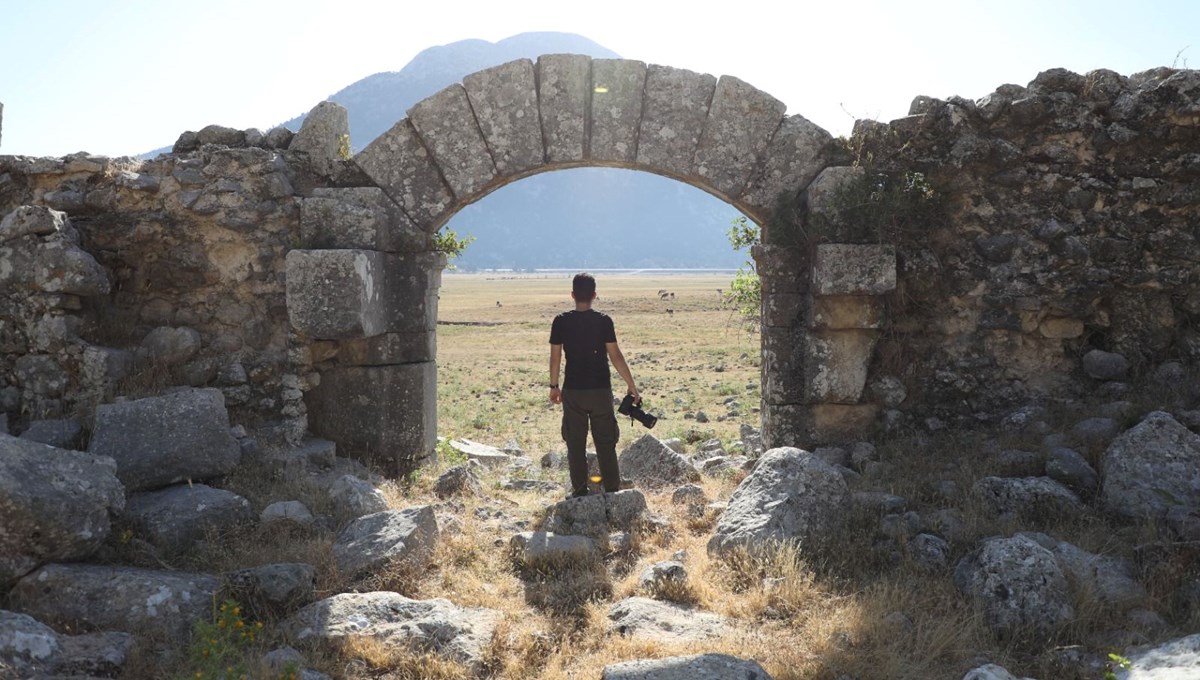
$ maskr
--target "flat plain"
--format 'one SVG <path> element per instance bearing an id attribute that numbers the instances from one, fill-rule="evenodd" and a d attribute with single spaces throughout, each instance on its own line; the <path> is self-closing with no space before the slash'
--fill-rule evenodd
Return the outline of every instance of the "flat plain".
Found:
<path id="1" fill-rule="evenodd" d="M 472 274 L 446 273 L 440 293 L 438 339 L 438 429 L 441 436 L 462 437 L 498 446 L 514 439 L 529 455 L 562 450 L 559 408 L 548 403 L 549 331 L 554 315 L 572 309 L 570 274 Z M 619 341 L 644 400 L 643 407 L 662 418 L 653 431 L 660 438 L 736 440 L 741 422 L 759 426 L 759 336 L 745 331 L 732 311 L 722 306 L 720 292 L 729 284 L 729 274 L 598 274 L 596 309 L 613 317 Z M 622 446 L 644 434 L 645 428 L 622 418 Z M 614 394 L 619 398 L 624 392 L 623 381 L 612 371 Z"/>

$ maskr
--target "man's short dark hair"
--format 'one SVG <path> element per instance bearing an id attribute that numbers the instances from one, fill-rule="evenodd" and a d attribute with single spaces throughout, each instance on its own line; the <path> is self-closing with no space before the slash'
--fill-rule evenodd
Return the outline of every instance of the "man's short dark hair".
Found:
<path id="1" fill-rule="evenodd" d="M 595 296 L 596 284 L 594 277 L 590 274 L 585 272 L 574 275 L 572 286 L 572 291 L 577 299 L 590 300 Z"/>

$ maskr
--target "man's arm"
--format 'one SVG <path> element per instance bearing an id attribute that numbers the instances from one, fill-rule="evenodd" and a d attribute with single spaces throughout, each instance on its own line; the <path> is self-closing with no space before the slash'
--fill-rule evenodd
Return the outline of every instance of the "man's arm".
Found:
<path id="1" fill-rule="evenodd" d="M 606 342 L 606 349 L 609 357 L 614 367 L 627 386 L 627 393 L 633 396 L 639 403 L 641 398 L 638 392 L 630 370 L 617 342 Z"/>
<path id="2" fill-rule="evenodd" d="M 559 387 L 559 376 L 562 352 L 562 344 L 552 344 L 550 355 L 550 401 L 556 404 L 561 402 L 561 391 Z"/>

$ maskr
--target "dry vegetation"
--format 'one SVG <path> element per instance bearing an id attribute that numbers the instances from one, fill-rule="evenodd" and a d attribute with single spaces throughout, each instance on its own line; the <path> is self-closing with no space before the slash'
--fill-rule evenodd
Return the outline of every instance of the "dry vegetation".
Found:
<path id="1" fill-rule="evenodd" d="M 1080 645 L 1094 652 L 1121 651 L 1130 640 L 1110 637 L 1113 630 L 1129 628 L 1085 591 L 1075 591 L 1078 619 L 1050 640 L 997 640 L 952 583 L 950 570 L 926 573 L 879 531 L 881 517 L 860 511 L 829 544 L 783 549 L 769 556 L 720 562 L 709 558 L 705 548 L 717 515 L 712 509 L 698 517 L 671 503 L 671 489 L 646 492 L 649 508 L 669 520 L 669 527 L 636 533 L 630 551 L 609 553 L 602 561 L 519 569 L 510 558 L 507 541 L 514 533 L 537 527 L 547 506 L 561 496 L 500 489 L 501 470 L 484 475 L 485 495 L 439 502 L 432 490 L 437 475 L 460 460 L 445 456 L 435 465 L 383 487 L 393 508 L 436 503 L 442 534 L 432 566 L 421 574 L 380 573 L 354 584 L 339 577 L 329 556 L 333 527 L 290 533 L 224 535 L 185 555 L 149 558 L 127 545 L 125 558 L 152 566 L 192 567 L 211 571 L 288 560 L 308 561 L 318 568 L 318 598 L 347 590 L 389 589 L 414 598 L 445 598 L 461 606 L 496 609 L 503 617 L 490 644 L 482 673 L 485 677 L 547 680 L 599 677 L 604 666 L 624 660 L 716 651 L 757 660 L 778 680 L 956 678 L 984 661 L 999 663 L 1018 675 L 1070 679 L 1055 662 L 1052 650 Z M 441 431 L 497 444 L 515 437 L 532 457 L 559 447 L 557 411 L 545 404 L 545 342 L 551 316 L 563 308 L 567 280 L 490 281 L 482 277 L 449 277 L 442 295 L 443 320 L 499 322 L 500 326 L 444 326 L 439 329 Z M 685 408 L 717 409 L 724 397 L 718 385 L 737 385 L 743 408 L 756 404 L 757 369 L 741 353 L 754 354 L 754 341 L 727 326 L 730 317 L 716 305 L 717 277 L 601 279 L 601 307 L 615 316 L 618 332 L 651 408 L 661 405 L 667 416 L 655 434 L 664 437 L 700 426 L 727 441 L 736 437 L 738 422 L 756 422 L 756 415 L 702 426 L 680 416 Z M 957 507 L 964 525 L 952 542 L 951 566 L 986 536 L 1038 529 L 1095 552 L 1127 557 L 1160 539 L 1153 527 L 1112 524 L 1094 517 L 1073 520 L 1034 514 L 1001 526 L 963 493 L 950 500 L 934 488 L 937 481 L 953 480 L 962 491 L 990 471 L 984 434 L 945 432 L 935 435 L 908 433 L 879 443 L 881 466 L 858 486 L 902 495 L 922 516 L 940 508 Z M 733 624 L 726 636 L 702 643 L 674 644 L 623 637 L 608 630 L 607 605 L 638 592 L 638 576 L 647 565 L 680 558 L 688 570 L 688 584 L 670 594 L 673 599 L 726 616 Z M 304 649 L 309 665 L 338 678 L 462 678 L 471 674 L 456 663 L 416 650 L 391 648 L 370 639 L 354 639 L 340 646 Z M 1160 631 L 1145 631 L 1141 641 L 1164 640 L 1200 625 L 1174 613 L 1169 593 L 1200 565 L 1170 553 L 1145 564 L 1142 576 L 1150 594 L 1144 604 L 1174 625 Z M 257 511 L 270 498 L 296 497 L 322 513 L 327 502 L 319 485 L 303 478 L 263 476 L 248 470 L 231 477 L 230 488 L 252 500 Z M 743 476 L 706 477 L 702 484 L 709 499 L 727 500 Z M 248 653 L 252 659 L 283 642 L 269 613 L 263 639 Z M 1035 448 L 1036 435 L 1005 436 L 989 446 Z M 1087 411 L 1065 409 L 1051 415 L 1053 427 L 1066 428 Z M 667 317 L 655 293 L 661 287 L 676 291 L 675 313 Z M 533 467 L 528 474 L 565 483 L 566 472 Z M 189 677 L 187 663 L 176 658 L 167 677 Z M 129 668 L 133 678 L 150 668 L 164 669 L 143 658 Z M 1144 407 L 1164 404 L 1171 394 L 1148 395 Z M 250 677 L 277 677 L 251 665 Z M 686 403 L 668 407 L 676 394 Z"/>

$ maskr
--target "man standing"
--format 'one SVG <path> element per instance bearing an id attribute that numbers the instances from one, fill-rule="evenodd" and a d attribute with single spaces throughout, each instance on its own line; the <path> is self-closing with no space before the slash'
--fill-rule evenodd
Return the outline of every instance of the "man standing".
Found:
<path id="1" fill-rule="evenodd" d="M 586 456 L 586 445 L 589 423 L 596 450 L 604 491 L 613 493 L 621 488 L 616 452 L 619 430 L 613 407 L 613 396 L 610 377 L 609 359 L 626 384 L 628 393 L 640 404 L 641 399 L 628 366 L 617 342 L 613 322 L 609 316 L 592 309 L 596 287 L 595 279 L 589 274 L 581 273 L 574 276 L 571 295 L 576 305 L 575 310 L 557 315 L 552 324 L 550 339 L 550 402 L 563 405 L 562 435 L 567 447 L 568 460 L 573 496 L 585 496 L 588 492 L 588 468 Z M 566 354 L 566 371 L 564 384 L 559 389 L 559 371 L 564 347 Z"/>

